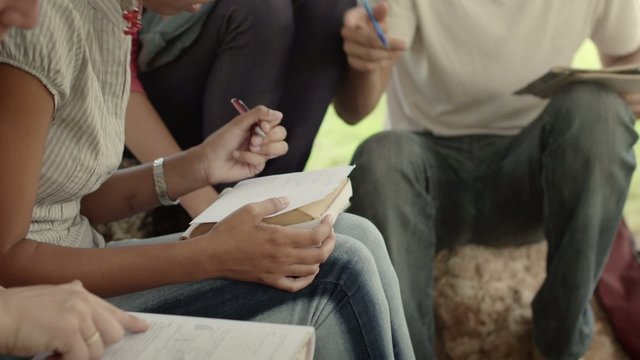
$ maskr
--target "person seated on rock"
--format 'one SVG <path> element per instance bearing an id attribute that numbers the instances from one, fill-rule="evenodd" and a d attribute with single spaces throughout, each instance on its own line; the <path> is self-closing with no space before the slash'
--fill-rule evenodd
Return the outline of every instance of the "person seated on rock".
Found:
<path id="1" fill-rule="evenodd" d="M 347 79 L 335 101 L 336 111 L 347 123 L 356 123 L 372 110 L 387 87 L 390 129 L 366 140 L 355 152 L 352 162 L 357 165 L 352 176 L 354 191 L 350 212 L 366 217 L 380 228 L 399 276 L 407 319 L 418 359 L 434 359 L 433 282 L 432 266 L 435 253 L 440 249 L 471 242 L 500 245 L 524 243 L 545 237 L 549 244 L 546 279 L 533 300 L 533 336 L 537 351 L 546 359 L 578 359 L 586 350 L 593 332 L 593 317 L 589 303 L 619 222 L 634 168 L 635 118 L 640 112 L 640 93 L 619 94 L 607 87 L 592 83 L 576 83 L 562 89 L 548 99 L 512 94 L 556 65 L 569 65 L 575 52 L 587 38 L 593 39 L 605 67 L 640 62 L 640 2 L 635 0 L 483 1 L 389 0 L 374 7 L 374 15 L 381 24 L 389 45 L 386 49 L 363 8 L 355 8 L 346 13 L 342 32 L 350 68 Z"/>
<path id="2" fill-rule="evenodd" d="M 136 23 L 128 14 L 142 11 L 133 7 L 138 1 L 120 0 L 56 0 L 42 2 L 41 23 L 33 30 L 15 30 L 0 47 L 0 82 L 5 90 L 0 93 L 0 189 L 4 195 L 0 207 L 0 285 L 8 287 L 41 284 L 61 284 L 77 279 L 89 290 L 124 310 L 309 325 L 316 327 L 316 359 L 414 359 L 400 298 L 399 285 L 378 230 L 367 220 L 347 214 L 334 221 L 327 217 L 316 228 L 303 230 L 265 224 L 261 219 L 286 207 L 288 199 L 276 198 L 246 205 L 216 225 L 209 233 L 179 242 L 179 233 L 159 238 L 125 241 L 108 245 L 91 225 L 110 222 L 164 204 L 174 204 L 182 195 L 211 184 L 240 180 L 260 173 L 269 157 L 283 155 L 287 150 L 281 113 L 260 105 L 233 120 L 198 145 L 164 159 L 118 171 L 124 144 L 124 114 L 128 97 L 130 34 Z M 266 134 L 264 138 L 251 134 L 257 122 Z M 88 332 L 86 342 L 95 343 L 96 333 Z"/>

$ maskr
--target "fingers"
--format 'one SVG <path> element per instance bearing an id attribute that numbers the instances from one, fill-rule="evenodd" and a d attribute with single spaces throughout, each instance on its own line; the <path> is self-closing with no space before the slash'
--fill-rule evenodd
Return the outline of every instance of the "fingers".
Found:
<path id="1" fill-rule="evenodd" d="M 298 277 L 281 277 L 274 279 L 266 284 L 275 288 L 286 291 L 291 292 L 296 292 L 308 286 L 314 279 L 316 275 L 308 275 L 310 276 Z"/>
<path id="2" fill-rule="evenodd" d="M 389 48 L 385 48 L 378 37 L 370 20 L 364 9 L 360 7 L 349 9 L 344 17 L 341 33 L 343 38 L 343 47 L 349 63 L 352 68 L 362 71 L 372 71 L 376 69 L 393 63 L 406 49 L 406 44 L 401 40 L 394 38 L 387 38 Z M 384 29 L 386 24 L 384 21 L 388 11 L 388 5 L 385 3 L 379 3 L 374 9 L 374 13 Z"/>
<path id="3" fill-rule="evenodd" d="M 139 333 L 147 331 L 150 325 L 144 320 L 138 317 L 121 310 L 112 305 L 109 304 L 115 312 L 113 315 L 119 323 L 126 331 L 134 333 Z"/>
<path id="4" fill-rule="evenodd" d="M 241 209 L 249 212 L 251 217 L 257 220 L 256 223 L 261 222 L 262 219 L 268 216 L 285 209 L 289 204 L 288 198 L 284 197 L 277 198 L 272 198 L 262 201 L 246 205 Z"/>
<path id="5" fill-rule="evenodd" d="M 94 329 L 86 333 L 87 335 L 83 340 L 86 347 L 88 349 L 89 359 L 101 359 L 104 353 L 106 345 L 102 337 L 102 333 L 95 327 L 93 323 L 92 323 L 90 328 Z M 84 330 L 82 333 L 85 333 Z"/>
<path id="6" fill-rule="evenodd" d="M 96 308 L 93 313 L 93 320 L 96 329 L 99 333 L 102 339 L 99 342 L 107 346 L 111 345 L 117 342 L 122 339 L 125 333 L 123 328 L 121 324 L 110 314 L 103 309 Z"/>
<path id="7" fill-rule="evenodd" d="M 252 153 L 261 155 L 267 159 L 272 159 L 283 155 L 287 153 L 289 148 L 288 143 L 284 141 L 278 141 L 280 142 L 275 142 L 263 144 L 257 145 L 259 146 L 254 145 L 250 145 L 250 149 Z"/>
<path id="8" fill-rule="evenodd" d="M 138 332 L 146 330 L 148 326 L 145 322 L 121 310 L 87 291 L 78 280 L 67 285 L 77 295 L 70 301 L 68 306 L 72 314 L 77 320 L 77 329 L 72 337 L 67 349 L 58 349 L 65 359 L 100 359 L 105 352 L 105 348 L 119 341 L 124 336 L 125 331 Z"/>
<path id="9" fill-rule="evenodd" d="M 395 39 L 389 39 L 390 48 L 386 49 L 377 44 L 369 46 L 364 46 L 351 42 L 344 42 L 344 49 L 348 56 L 347 59 L 350 66 L 354 69 L 362 71 L 372 71 L 383 67 L 392 65 L 402 54 L 404 50 L 393 50 L 396 48 L 403 47 L 403 42 L 399 45 L 399 40 Z"/>
<path id="10" fill-rule="evenodd" d="M 255 153 L 248 151 L 234 151 L 232 154 L 233 159 L 244 164 L 249 170 L 249 176 L 254 176 L 260 173 L 264 168 L 267 159 L 264 155 Z"/>
<path id="11" fill-rule="evenodd" d="M 265 138 L 254 134 L 250 139 L 249 150 L 254 153 L 263 155 L 267 159 L 275 158 L 283 155 L 287 153 L 289 148 L 287 143 L 283 140 L 286 138 L 287 133 L 285 128 L 281 126 L 276 126 L 270 129 L 270 125 L 265 122 L 261 122 L 260 128 L 265 132 Z"/>
<path id="12" fill-rule="evenodd" d="M 65 341 L 66 347 L 62 348 L 56 349 L 63 359 L 68 360 L 78 360 L 95 359 L 99 359 L 99 357 L 90 357 L 89 350 L 84 338 L 77 332 L 73 337 L 68 339 L 68 341 Z"/>
<path id="13" fill-rule="evenodd" d="M 292 265 L 288 271 L 288 276 L 293 277 L 298 277 L 315 276 L 319 271 L 319 263 L 314 264 L 306 265 L 297 264 Z"/>
<path id="14" fill-rule="evenodd" d="M 387 2 L 385 0 L 374 5 L 373 10 L 374 17 L 379 21 L 382 22 L 385 20 L 389 10 L 389 6 Z"/>
<path id="15" fill-rule="evenodd" d="M 267 108 L 267 107 L 260 105 L 245 113 L 237 117 L 240 126 L 249 131 L 253 125 L 260 122 L 260 125 L 265 132 L 270 129 L 264 127 L 266 126 L 273 127 L 278 124 L 279 124 L 282 119 L 283 115 L 281 112 Z M 266 122 L 266 124 L 262 124 L 262 122 Z"/>
<path id="16" fill-rule="evenodd" d="M 287 239 L 287 245 L 296 248 L 304 248 L 321 247 L 324 243 L 326 239 L 330 237 L 333 233 L 332 221 L 329 215 L 324 217 L 319 225 L 312 229 L 295 229 L 284 227 L 279 227 L 281 231 L 281 237 Z"/>
<path id="17" fill-rule="evenodd" d="M 406 45 L 404 41 L 392 37 L 388 39 L 389 48 L 387 49 L 380 41 L 373 29 L 365 28 L 356 28 L 352 29 L 344 28 L 341 31 L 344 41 L 344 49 L 349 56 L 361 56 L 365 59 L 371 59 L 375 60 L 384 59 L 388 59 L 401 55 L 406 49 Z"/>
<path id="18" fill-rule="evenodd" d="M 100 359 L 105 349 L 101 335 L 94 323 L 93 316 L 93 310 L 88 302 L 76 300 L 72 306 L 73 310 L 72 314 L 75 316 L 77 323 L 76 331 L 69 337 L 68 348 L 58 349 L 64 359 L 74 360 L 89 359 Z"/>

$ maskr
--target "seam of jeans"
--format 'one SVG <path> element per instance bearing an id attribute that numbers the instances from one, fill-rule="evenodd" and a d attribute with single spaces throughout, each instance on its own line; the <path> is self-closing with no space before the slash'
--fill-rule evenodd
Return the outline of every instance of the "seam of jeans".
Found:
<path id="1" fill-rule="evenodd" d="M 347 294 L 347 298 L 342 302 L 347 302 L 357 321 L 359 326 L 359 330 L 367 351 L 368 356 L 370 359 L 374 358 L 371 352 L 371 347 L 369 343 L 366 342 L 367 338 L 364 332 L 364 327 L 360 319 L 360 317 L 355 309 L 351 300 L 353 296 L 346 288 L 342 282 L 336 281 L 327 280 L 326 278 L 321 280 L 316 280 L 320 283 L 327 283 L 333 285 L 339 285 L 338 289 L 342 291 Z M 334 303 L 335 307 L 341 304 Z"/>

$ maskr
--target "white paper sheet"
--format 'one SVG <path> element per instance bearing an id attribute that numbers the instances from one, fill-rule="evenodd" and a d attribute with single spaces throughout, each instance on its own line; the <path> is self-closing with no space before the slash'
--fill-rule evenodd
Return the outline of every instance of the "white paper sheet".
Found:
<path id="1" fill-rule="evenodd" d="M 200 223 L 219 222 L 232 212 L 249 203 L 257 202 L 276 197 L 287 197 L 290 203 L 287 208 L 274 215 L 288 211 L 321 199 L 335 189 L 353 170 L 354 166 L 343 166 L 314 171 L 283 174 L 250 179 L 240 182 L 217 200 L 208 208 L 190 223 Z"/>

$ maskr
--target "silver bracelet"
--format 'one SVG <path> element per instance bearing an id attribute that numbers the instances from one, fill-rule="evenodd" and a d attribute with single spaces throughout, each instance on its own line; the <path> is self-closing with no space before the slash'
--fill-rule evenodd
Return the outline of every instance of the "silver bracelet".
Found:
<path id="1" fill-rule="evenodd" d="M 153 176 L 156 194 L 160 203 L 165 206 L 170 206 L 179 204 L 179 199 L 174 201 L 169 198 L 167 190 L 167 187 L 164 175 L 164 161 L 165 159 L 161 157 L 153 161 Z"/>

